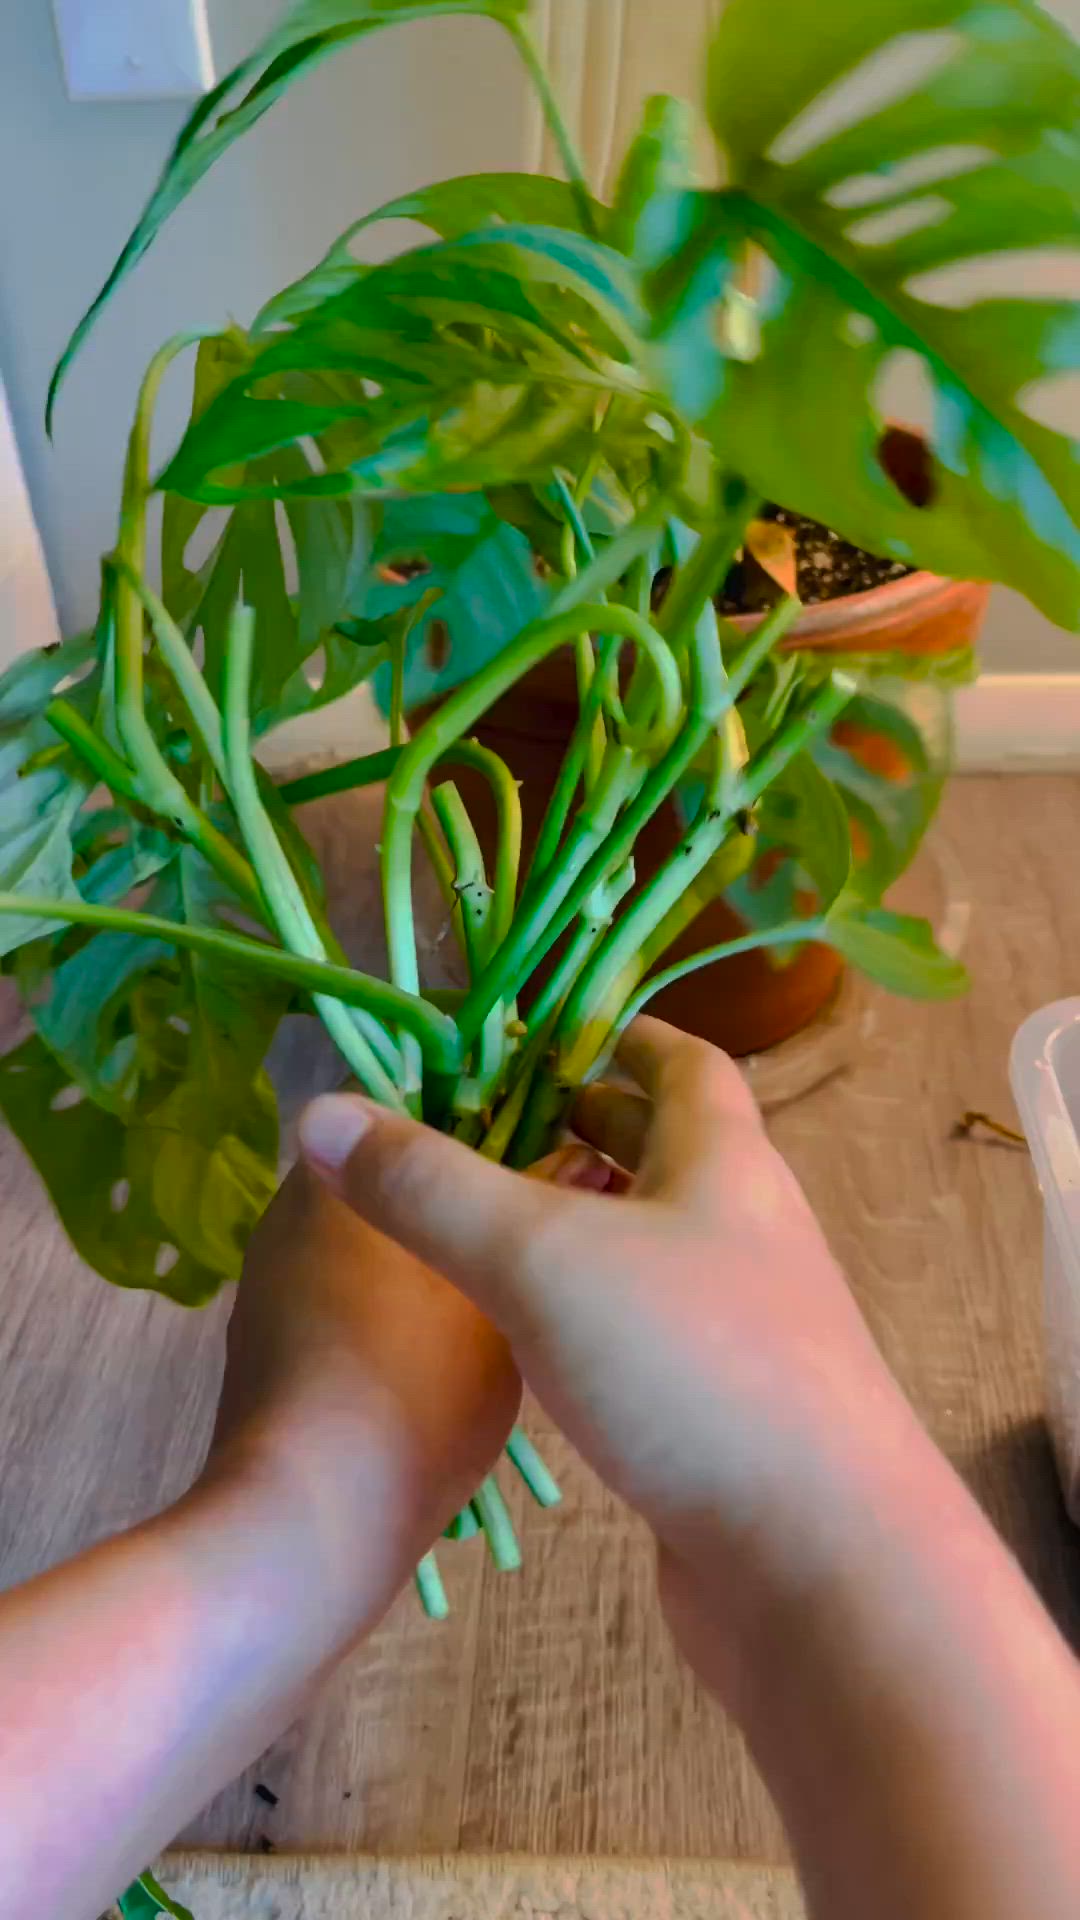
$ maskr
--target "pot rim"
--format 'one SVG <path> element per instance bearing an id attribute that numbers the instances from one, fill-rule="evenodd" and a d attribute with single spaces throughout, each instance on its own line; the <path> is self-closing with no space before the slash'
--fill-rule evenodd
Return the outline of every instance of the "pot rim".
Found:
<path id="1" fill-rule="evenodd" d="M 989 596 L 990 583 L 942 576 L 923 569 L 852 594 L 839 596 L 804 606 L 794 626 L 781 645 L 781 651 L 796 651 L 850 636 L 852 653 L 890 650 L 889 633 L 859 636 L 858 628 L 890 626 L 907 617 L 930 618 L 941 603 Z M 765 616 L 765 612 L 724 616 L 739 632 L 753 632 Z"/>

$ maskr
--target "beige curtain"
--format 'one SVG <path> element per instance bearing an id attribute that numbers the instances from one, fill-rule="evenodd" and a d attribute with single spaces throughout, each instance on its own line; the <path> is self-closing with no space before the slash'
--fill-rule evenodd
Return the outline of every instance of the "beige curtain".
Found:
<path id="1" fill-rule="evenodd" d="M 583 151 L 592 181 L 603 191 L 607 189 L 643 100 L 652 92 L 670 92 L 700 103 L 703 90 L 702 51 L 710 25 L 719 14 L 723 0 L 536 0 L 536 30 L 570 125 Z M 537 110 L 530 132 L 528 164 L 545 171 L 558 172 L 557 160 Z M 708 167 L 707 147 L 703 149 L 703 166 Z"/>

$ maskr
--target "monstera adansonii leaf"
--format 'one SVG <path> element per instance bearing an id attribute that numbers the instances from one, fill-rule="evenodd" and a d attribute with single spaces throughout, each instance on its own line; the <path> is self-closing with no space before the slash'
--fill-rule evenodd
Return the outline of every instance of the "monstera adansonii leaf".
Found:
<path id="1" fill-rule="evenodd" d="M 729 185 L 718 195 L 728 222 L 765 250 L 775 270 L 761 291 L 761 332 L 742 363 L 730 362 L 707 424 L 713 442 L 762 494 L 829 524 L 859 545 L 948 574 L 998 579 L 1019 589 L 1064 626 L 1080 625 L 1080 443 L 1047 427 L 1049 379 L 1080 367 L 1080 302 L 1036 291 L 1048 252 L 1057 258 L 1059 288 L 1080 270 L 1080 47 L 1028 0 L 729 0 L 710 46 L 708 97 L 710 124 L 727 157 Z M 930 461 L 915 505 L 892 483 L 882 464 L 880 385 L 897 352 L 919 356 L 931 402 Z M 996 254 L 995 279 L 1006 291 L 965 303 L 963 275 Z"/>
<path id="2" fill-rule="evenodd" d="M 54 371 L 50 385 L 46 417 L 50 433 L 57 397 L 67 372 L 104 308 L 156 239 L 162 227 L 213 166 L 295 84 L 343 46 L 387 26 L 471 14 L 500 24 L 522 44 L 521 16 L 526 12 L 529 0 L 297 0 L 270 34 L 199 102 L 182 127 L 142 213 L 102 287 L 77 326 Z"/>

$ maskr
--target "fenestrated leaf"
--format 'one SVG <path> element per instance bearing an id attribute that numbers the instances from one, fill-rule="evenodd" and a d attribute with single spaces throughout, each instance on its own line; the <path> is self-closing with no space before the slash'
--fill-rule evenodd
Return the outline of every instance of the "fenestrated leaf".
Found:
<path id="1" fill-rule="evenodd" d="M 1074 41 L 1029 0 L 830 0 L 810 9 L 797 0 L 730 0 L 711 43 L 710 122 L 728 157 L 732 185 L 719 196 L 727 217 L 771 256 L 777 279 L 763 306 L 759 353 L 744 364 L 733 362 L 708 424 L 715 443 L 763 495 L 825 522 L 858 545 L 946 573 L 1004 580 L 1065 625 L 1080 624 L 1080 467 L 1074 441 L 1035 422 L 1023 409 L 1025 390 L 1046 375 L 1080 367 L 1080 307 L 1073 299 L 983 299 L 958 310 L 934 302 L 918 276 L 1015 249 L 1076 248 L 1080 177 L 1080 54 Z M 799 151 L 799 117 L 816 97 L 879 52 L 919 32 L 940 34 L 941 62 L 928 78 Z M 914 502 L 884 471 L 875 389 L 896 350 L 917 354 L 933 399 L 932 460 Z M 973 145 L 991 158 L 966 168 L 953 157 Z M 900 172 L 917 159 L 918 183 Z"/>
<path id="2" fill-rule="evenodd" d="M 631 268 L 613 250 L 568 229 L 516 224 L 488 228 L 410 251 L 368 271 L 285 334 L 270 336 L 251 362 L 193 421 L 158 484 L 204 502 L 466 487 L 515 481 L 566 460 L 593 430 L 597 407 L 612 390 L 639 395 L 643 379 L 629 367 L 646 321 Z M 248 463 L 282 458 L 310 436 L 318 440 L 328 471 L 313 474 L 304 465 L 251 472 Z M 642 396 L 638 418 L 650 412 Z"/>
<path id="3" fill-rule="evenodd" d="M 118 1906 L 123 1920 L 158 1920 L 161 1915 L 169 1916 L 171 1920 L 194 1920 L 190 1910 L 173 1900 L 152 1874 L 148 1871 L 119 1897 Z"/>
<path id="4" fill-rule="evenodd" d="M 686 102 L 668 95 L 652 95 L 645 103 L 640 124 L 626 150 L 615 188 L 610 212 L 602 230 L 606 243 L 645 270 L 658 266 L 671 250 L 670 213 L 678 197 L 694 185 L 693 139 L 694 127 L 692 111 Z"/>
<path id="5" fill-rule="evenodd" d="M 77 862 L 76 875 L 78 889 L 84 900 L 103 905 L 118 904 L 138 887 L 161 871 L 177 854 L 177 843 L 155 827 L 133 818 L 118 808 L 94 808 L 81 816 L 73 831 L 72 840 Z"/>
<path id="6" fill-rule="evenodd" d="M 187 1028 L 182 1069 L 174 1085 L 129 1127 L 128 1159 L 133 1187 L 150 1195 L 155 1209 L 177 1245 L 224 1278 L 237 1277 L 246 1243 L 275 1190 L 278 1131 L 276 1096 L 261 1063 L 291 997 L 288 989 L 253 980 L 250 973 L 200 955 L 187 954 L 178 963 Z M 153 909 L 191 924 L 215 924 L 223 901 L 220 883 L 198 854 L 186 848 L 155 893 Z"/>
<path id="7" fill-rule="evenodd" d="M 94 785 L 93 778 L 67 750 L 44 764 L 32 765 L 36 756 L 53 753 L 61 743 L 43 714 L 54 693 L 72 677 L 83 673 L 94 658 L 93 636 L 82 636 L 63 645 L 23 656 L 0 678 L 0 889 L 68 899 L 78 893 L 73 873 L 72 825 Z M 54 929 L 40 920 L 8 918 L 0 929 L 0 956 Z"/>
<path id="8" fill-rule="evenodd" d="M 82 1258 L 112 1284 L 160 1292 L 186 1306 L 203 1305 L 219 1288 L 223 1276 L 180 1251 L 145 1190 L 129 1180 L 128 1130 L 123 1121 L 84 1098 L 54 1109 L 54 1101 L 72 1099 L 72 1079 L 36 1035 L 0 1060 L 0 1111 L 36 1167 L 69 1238 Z"/>
<path id="9" fill-rule="evenodd" d="M 29 1007 L 39 1036 L 73 1083 L 102 1108 L 122 1118 L 132 1114 L 139 1095 L 145 1064 L 130 1006 L 135 988 L 156 972 L 175 973 L 172 950 L 160 942 L 105 930 L 93 935 L 65 957 L 56 941 L 27 949 L 20 957 L 19 988 Z"/>
<path id="10" fill-rule="evenodd" d="M 768 845 L 780 847 L 792 855 L 815 886 L 822 910 L 831 906 L 847 883 L 851 868 L 851 843 L 848 819 L 838 790 L 815 763 L 808 751 L 795 756 L 765 794 L 760 806 L 762 834 Z"/>
<path id="11" fill-rule="evenodd" d="M 363 621 L 376 621 L 413 605 L 434 587 L 440 595 L 418 620 L 409 640 L 405 669 L 405 703 L 410 709 L 457 686 L 493 658 L 542 610 L 550 591 L 537 573 L 528 541 L 495 513 L 485 497 L 478 493 L 388 502 L 372 554 L 375 564 L 393 570 L 395 563 L 424 561 L 424 571 L 395 583 L 372 570 L 352 610 Z M 389 698 L 389 677 L 385 671 L 376 679 L 375 694 L 385 708 Z"/>
<path id="12" fill-rule="evenodd" d="M 340 699 L 370 678 L 386 658 L 386 645 L 381 626 L 372 624 L 371 644 L 363 644 L 338 632 L 328 632 L 322 647 L 321 669 L 317 682 L 310 677 L 305 666 L 300 665 L 281 690 L 276 703 L 258 715 L 257 735 L 261 738 L 289 720 L 315 711 Z"/>
<path id="13" fill-rule="evenodd" d="M 655 263 L 643 277 L 643 296 L 648 315 L 648 363 L 655 385 L 692 424 L 707 419 L 727 387 L 729 346 L 725 333 L 725 312 L 737 288 L 738 236 L 723 197 L 696 189 L 664 195 L 651 211 Z"/>
<path id="14" fill-rule="evenodd" d="M 387 219 L 411 219 L 426 226 L 444 240 L 458 237 L 484 224 L 526 222 L 583 231 L 580 200 L 568 183 L 542 175 L 483 173 L 453 178 L 395 198 L 357 220 L 342 234 L 315 268 L 269 301 L 255 320 L 253 334 L 297 320 L 371 270 L 351 253 L 352 242 L 366 229 Z M 597 221 L 600 210 L 594 203 Z"/>
<path id="15" fill-rule="evenodd" d="M 898 688 L 891 699 L 887 692 L 855 696 L 834 733 L 815 742 L 811 752 L 819 770 L 832 783 L 852 821 L 857 865 L 852 885 L 869 898 L 879 899 L 909 866 L 937 810 L 951 758 L 951 729 L 948 703 L 930 687 L 919 699 L 921 726 L 903 704 L 904 689 Z"/>
<path id="16" fill-rule="evenodd" d="M 0 1067 L 0 1108 L 40 1171 L 67 1232 L 82 1256 L 113 1284 L 156 1290 L 192 1306 L 210 1297 L 224 1279 L 237 1276 L 246 1241 L 274 1190 L 277 1152 L 277 1104 L 262 1065 L 271 1037 L 290 1000 L 289 990 L 203 956 L 179 955 L 165 942 L 102 931 L 72 947 L 70 933 L 23 956 L 19 977 L 39 1033 Z M 182 847 L 157 882 L 147 908 L 189 923 L 213 924 L 224 904 L 221 883 L 194 850 Z M 311 888 L 295 828 L 289 850 Z"/>
<path id="17" fill-rule="evenodd" d="M 161 547 L 162 597 L 174 619 L 185 630 L 202 595 L 204 570 L 191 569 L 186 562 L 189 544 L 209 508 L 178 494 L 168 494 L 163 501 Z M 249 367 L 253 355 L 246 336 L 239 327 L 233 327 L 220 334 L 203 339 L 198 348 L 193 379 L 191 422 L 201 419 L 217 395 Z"/>
<path id="18" fill-rule="evenodd" d="M 889 991 L 912 998 L 941 999 L 958 997 L 968 989 L 969 977 L 962 964 L 939 947 L 927 920 L 863 905 L 856 895 L 840 898 L 827 920 L 823 938 L 855 966 Z"/>
<path id="19" fill-rule="evenodd" d="M 342 500 L 306 500 L 286 502 L 286 512 L 295 548 L 298 577 L 296 600 L 299 644 L 305 659 L 347 610 L 370 561 L 374 532 L 371 516 L 362 500 Z"/>
<path id="20" fill-rule="evenodd" d="M 7 727 L 14 727 L 39 717 L 56 692 L 69 680 L 83 676 L 95 660 L 95 636 L 91 631 L 54 645 L 24 653 L 0 676 L 0 722 Z"/>
<path id="21" fill-rule="evenodd" d="M 162 226 L 217 160 L 272 107 L 295 82 L 341 46 L 385 26 L 401 22 L 466 14 L 481 16 L 508 25 L 526 10 L 528 0 L 301 0 L 255 52 L 233 68 L 195 108 L 179 134 L 145 209 L 103 286 L 76 329 L 52 376 L 46 418 L 50 429 L 57 396 L 65 374 L 103 308 L 153 242 Z"/>
<path id="22" fill-rule="evenodd" d="M 372 537 L 366 508 L 360 499 L 289 501 L 286 509 L 296 560 L 296 593 L 290 593 L 279 526 L 271 500 L 243 501 L 233 509 L 211 552 L 197 570 L 187 566 L 187 548 L 208 507 L 171 492 L 165 499 L 162 536 L 163 597 L 177 624 L 204 641 L 204 671 L 212 690 L 220 696 L 228 624 L 238 597 L 255 607 L 260 629 L 254 684 L 254 732 L 263 732 L 283 719 L 340 696 L 365 675 L 352 654 L 334 642 L 331 630 L 362 576 Z M 202 343 L 197 361 L 191 419 L 193 432 L 205 422 L 219 396 L 249 373 L 253 356 L 243 333 L 234 329 Z M 290 445 L 274 456 L 238 468 L 237 478 L 263 477 L 270 489 L 312 469 L 303 451 Z M 304 674 L 304 663 L 325 638 L 334 658 L 318 690 Z"/>

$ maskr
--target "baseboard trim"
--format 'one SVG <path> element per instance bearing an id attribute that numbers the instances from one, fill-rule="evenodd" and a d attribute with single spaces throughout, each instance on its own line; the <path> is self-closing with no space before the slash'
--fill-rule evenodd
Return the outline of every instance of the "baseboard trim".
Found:
<path id="1" fill-rule="evenodd" d="M 971 686 L 959 689 L 956 699 L 956 768 L 962 772 L 1080 772 L 1080 674 L 987 674 Z M 375 708 L 368 687 L 362 687 L 340 703 L 281 728 L 261 749 L 261 757 L 274 772 L 375 751 L 386 743 L 386 724 Z"/>
<path id="2" fill-rule="evenodd" d="M 959 691 L 956 703 L 956 767 L 959 772 L 1080 772 L 1080 673 L 1048 673 L 1044 674 L 985 674 L 974 684 Z"/>

